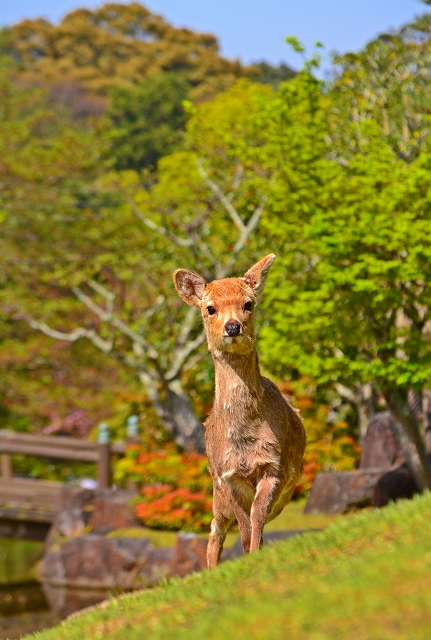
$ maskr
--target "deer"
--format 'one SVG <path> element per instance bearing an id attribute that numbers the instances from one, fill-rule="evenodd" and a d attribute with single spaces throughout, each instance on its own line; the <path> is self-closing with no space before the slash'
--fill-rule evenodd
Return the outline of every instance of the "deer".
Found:
<path id="1" fill-rule="evenodd" d="M 208 284 L 200 275 L 191 270 L 177 269 L 174 274 L 174 284 L 179 295 L 186 304 L 200 308 L 202 316 L 209 350 L 212 356 L 215 369 L 215 394 L 213 406 L 205 422 L 205 444 L 209 470 L 213 481 L 213 513 L 207 550 L 207 566 L 210 570 L 218 564 L 229 527 L 237 520 L 244 554 L 254 552 L 262 546 L 264 525 L 274 519 L 290 501 L 301 474 L 305 442 L 305 430 L 299 412 L 268 378 L 261 376 L 253 326 L 253 313 L 258 299 L 264 288 L 268 274 L 276 256 L 270 253 L 254 265 L 241 277 L 218 279 Z"/>

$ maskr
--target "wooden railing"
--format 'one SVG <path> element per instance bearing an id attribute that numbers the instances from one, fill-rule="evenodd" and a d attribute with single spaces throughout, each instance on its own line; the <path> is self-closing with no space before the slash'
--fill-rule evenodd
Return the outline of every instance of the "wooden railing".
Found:
<path id="1" fill-rule="evenodd" d="M 111 459 L 113 455 L 125 455 L 126 444 L 110 444 L 107 426 L 103 424 L 99 427 L 98 442 L 90 442 L 71 437 L 53 436 L 42 436 L 0 429 L 0 520 L 16 520 L 38 522 L 50 522 L 53 517 L 56 498 L 63 484 L 60 482 L 14 477 L 12 454 L 22 454 L 40 457 L 50 460 L 63 460 L 96 463 L 98 484 L 101 489 L 111 487 Z M 137 442 L 137 419 L 133 416 L 128 419 L 127 442 Z"/>
<path id="2" fill-rule="evenodd" d="M 11 454 L 24 454 L 56 460 L 65 460 L 81 462 L 92 462 L 97 464 L 97 475 L 99 487 L 106 488 L 111 485 L 111 454 L 124 455 L 126 445 L 114 444 L 107 442 L 90 442 L 71 437 L 51 436 L 41 436 L 4 430 L 0 430 L 1 479 L 13 479 Z"/>

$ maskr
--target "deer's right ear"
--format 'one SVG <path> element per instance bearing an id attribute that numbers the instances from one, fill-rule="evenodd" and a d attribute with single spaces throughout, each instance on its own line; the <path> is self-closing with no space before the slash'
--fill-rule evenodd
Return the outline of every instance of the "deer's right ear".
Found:
<path id="1" fill-rule="evenodd" d="M 191 306 L 200 307 L 204 290 L 207 285 L 204 279 L 196 273 L 190 270 L 179 269 L 174 272 L 173 278 L 175 286 L 178 293 L 185 303 Z"/>

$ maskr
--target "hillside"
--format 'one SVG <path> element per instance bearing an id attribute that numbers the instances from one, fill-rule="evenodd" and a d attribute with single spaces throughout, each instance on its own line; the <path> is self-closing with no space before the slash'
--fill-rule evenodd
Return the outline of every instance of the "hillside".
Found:
<path id="1" fill-rule="evenodd" d="M 174 73 L 185 79 L 191 88 L 190 97 L 193 101 L 207 100 L 230 87 L 238 77 L 267 75 L 278 71 L 270 65 L 259 67 L 245 67 L 237 60 L 230 60 L 220 55 L 217 38 L 213 34 L 197 33 L 190 29 L 174 27 L 161 16 L 154 13 L 138 2 L 127 4 L 107 3 L 94 10 L 80 8 L 68 13 L 57 26 L 44 19 L 24 20 L 4 31 L 0 40 L 0 50 L 13 56 L 19 66 L 18 76 L 30 82 L 37 81 L 60 86 L 56 93 L 77 93 L 84 88 L 101 99 L 114 87 L 124 87 L 129 88 L 146 79 L 167 72 Z M 103 104 L 93 99 L 92 109 L 103 108 Z M 286 75 L 293 75 L 292 71 L 286 67 L 280 70 Z"/>
<path id="2" fill-rule="evenodd" d="M 153 591 L 132 594 L 109 601 L 97 608 L 74 616 L 59 627 L 33 636 L 39 640 L 124 639 L 132 640 L 193 639 L 221 639 L 274 640 L 288 638 L 292 640 L 386 640 L 390 638 L 424 640 L 430 637 L 429 618 L 431 547 L 431 494 L 406 502 L 402 502 L 379 511 L 368 511 L 330 525 L 324 532 L 310 534 L 263 549 L 260 553 L 222 565 L 214 571 L 193 575 L 183 581 L 175 580 Z"/>

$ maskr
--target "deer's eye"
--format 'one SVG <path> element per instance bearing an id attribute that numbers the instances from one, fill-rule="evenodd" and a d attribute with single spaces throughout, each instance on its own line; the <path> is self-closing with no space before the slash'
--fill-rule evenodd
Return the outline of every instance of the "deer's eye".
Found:
<path id="1" fill-rule="evenodd" d="M 212 306 L 208 306 L 207 309 L 209 315 L 214 315 L 212 314 L 216 313 L 216 309 Z"/>
<path id="2" fill-rule="evenodd" d="M 245 303 L 244 308 L 245 311 L 252 311 L 252 303 L 253 302 L 249 301 Z"/>

